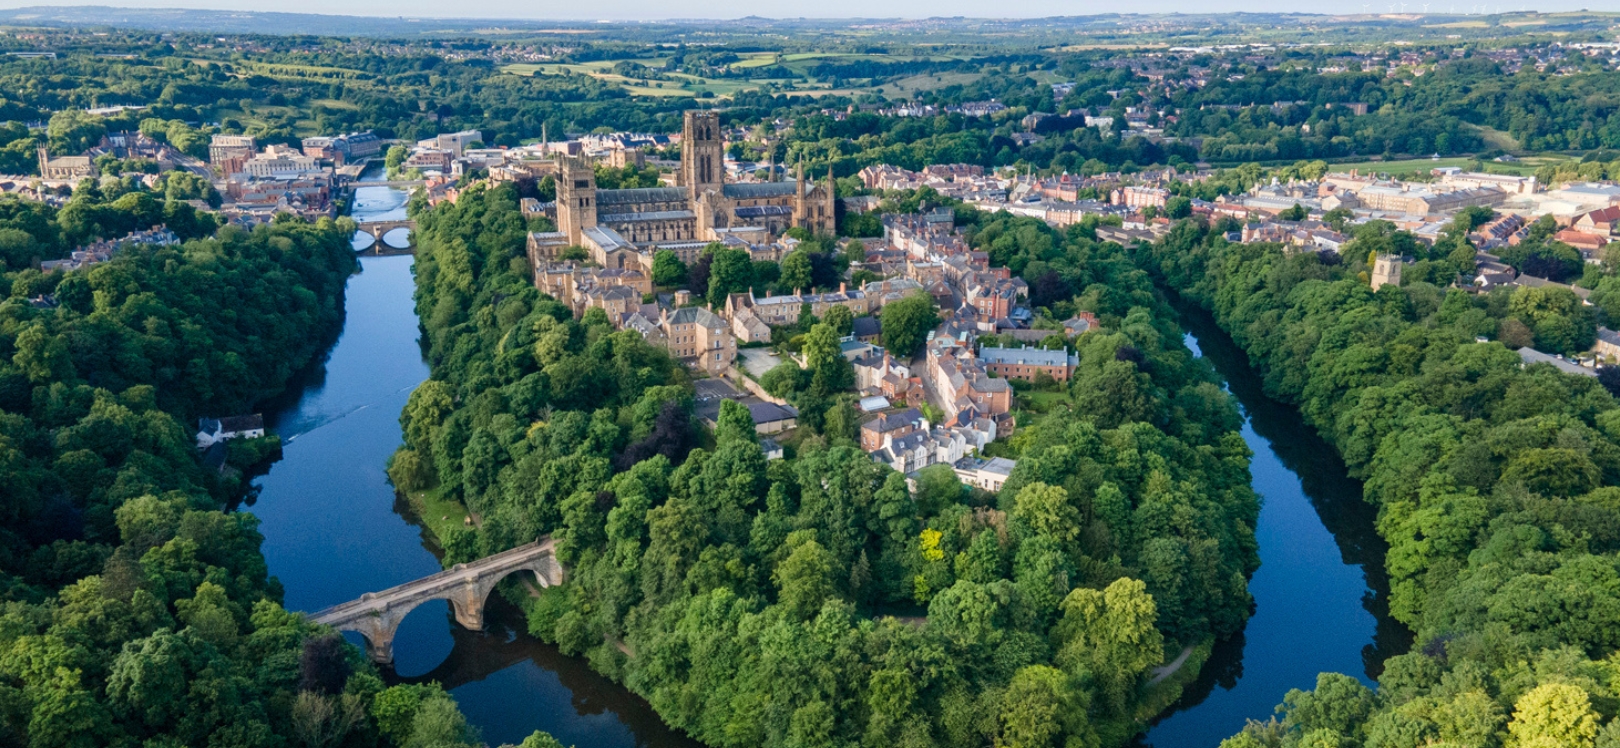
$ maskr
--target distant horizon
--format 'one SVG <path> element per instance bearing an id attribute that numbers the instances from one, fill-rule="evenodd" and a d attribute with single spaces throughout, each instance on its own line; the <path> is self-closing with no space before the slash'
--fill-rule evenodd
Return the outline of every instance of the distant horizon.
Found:
<path id="1" fill-rule="evenodd" d="M 1031 0 L 1014 6 L 1028 12 L 1013 14 L 979 15 L 985 4 L 969 0 L 896 0 L 875 4 L 866 0 L 823 0 L 813 6 L 821 12 L 806 15 L 802 4 L 753 0 L 599 0 L 589 15 L 548 14 L 536 4 L 509 0 L 495 0 L 482 6 L 483 12 L 472 16 L 436 12 L 446 5 L 418 0 L 351 0 L 343 12 L 334 12 L 333 4 L 316 0 L 289 0 L 270 10 L 251 0 L 174 0 L 160 3 L 122 2 L 115 0 L 45 3 L 0 1 L 0 11 L 94 7 L 148 11 L 209 11 L 225 13 L 291 14 L 384 19 L 545 23 L 671 23 L 739 20 L 756 17 L 768 20 L 869 21 L 913 22 L 935 19 L 955 19 L 988 21 L 1121 15 L 1126 16 L 1280 14 L 1331 17 L 1510 15 L 1523 12 L 1554 13 L 1579 12 L 1620 13 L 1620 0 L 1553 0 L 1546 2 L 1484 3 L 1491 13 L 1468 13 L 1478 2 L 1408 2 L 1392 15 L 1387 9 L 1402 4 L 1385 2 L 1315 2 L 1303 4 L 1289 0 L 1238 1 L 1234 0 L 1138 0 L 1128 11 L 1061 0 Z M 874 6 L 880 6 L 889 12 L 873 13 Z M 1425 5 L 1434 9 L 1428 13 L 1421 12 Z"/>

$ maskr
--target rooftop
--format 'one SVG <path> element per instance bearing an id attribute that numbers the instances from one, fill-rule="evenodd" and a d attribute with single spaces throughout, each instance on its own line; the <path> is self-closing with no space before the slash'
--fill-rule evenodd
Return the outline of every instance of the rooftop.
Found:
<path id="1" fill-rule="evenodd" d="M 599 216 L 599 222 L 627 222 L 688 219 L 695 218 L 695 213 L 689 210 L 674 210 L 670 211 L 647 211 L 607 214 Z"/>
<path id="2" fill-rule="evenodd" d="M 796 182 L 764 182 L 762 183 L 735 183 L 722 185 L 722 194 L 726 197 L 737 199 L 755 199 L 781 197 L 796 194 Z"/>
<path id="3" fill-rule="evenodd" d="M 1596 369 L 1584 367 L 1568 360 L 1525 347 L 1517 351 L 1524 364 L 1547 363 L 1566 373 L 1584 376 L 1597 377 Z"/>
<path id="4" fill-rule="evenodd" d="M 609 190 L 599 189 L 596 194 L 598 206 L 661 202 L 681 202 L 686 200 L 686 191 L 681 188 L 658 187 L 652 188 L 618 189 Z"/>
<path id="5" fill-rule="evenodd" d="M 1077 357 L 1069 354 L 1067 350 L 1051 350 L 1027 347 L 1016 348 L 984 347 L 979 351 L 979 357 L 988 364 L 1051 366 L 1071 366 L 1079 364 Z"/>

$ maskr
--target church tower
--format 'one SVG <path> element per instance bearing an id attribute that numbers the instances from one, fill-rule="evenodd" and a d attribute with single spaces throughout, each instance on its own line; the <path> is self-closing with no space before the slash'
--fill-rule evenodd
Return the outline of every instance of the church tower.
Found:
<path id="1" fill-rule="evenodd" d="M 560 156 L 559 170 L 556 180 L 556 210 L 558 230 L 566 235 L 569 245 L 581 245 L 583 231 L 597 226 L 596 186 L 593 166 L 586 159 L 566 156 Z"/>
<path id="2" fill-rule="evenodd" d="M 690 110 L 685 112 L 682 140 L 682 149 L 680 185 L 686 188 L 689 199 L 696 199 L 709 189 L 720 190 L 724 180 L 724 151 L 718 113 L 713 111 L 696 111 Z"/>
<path id="3" fill-rule="evenodd" d="M 1371 279 L 1371 287 L 1374 292 L 1384 285 L 1392 285 L 1399 287 L 1401 280 L 1402 261 L 1400 257 L 1386 254 L 1378 254 L 1375 258 Z"/>
<path id="4" fill-rule="evenodd" d="M 832 235 L 836 233 L 836 185 L 831 168 L 829 167 L 826 183 L 818 184 L 806 180 L 801 162 L 796 171 L 793 210 L 793 226 L 804 228 L 818 234 Z"/>

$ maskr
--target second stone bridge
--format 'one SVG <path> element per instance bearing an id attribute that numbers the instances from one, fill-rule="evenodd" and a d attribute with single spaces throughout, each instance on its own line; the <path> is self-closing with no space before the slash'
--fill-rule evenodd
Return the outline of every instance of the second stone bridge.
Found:
<path id="1" fill-rule="evenodd" d="M 484 628 L 484 607 L 489 595 L 500 581 L 512 573 L 526 571 L 533 573 L 541 586 L 548 587 L 564 583 L 565 571 L 554 555 L 554 541 L 548 538 L 517 547 L 410 582 L 377 592 L 364 594 L 357 600 L 334 606 L 310 615 L 310 620 L 343 631 L 356 631 L 366 639 L 368 655 L 378 663 L 391 663 L 393 659 L 392 643 L 400 622 L 417 606 L 430 600 L 443 599 L 451 603 L 457 623 L 467 629 L 478 631 Z"/>

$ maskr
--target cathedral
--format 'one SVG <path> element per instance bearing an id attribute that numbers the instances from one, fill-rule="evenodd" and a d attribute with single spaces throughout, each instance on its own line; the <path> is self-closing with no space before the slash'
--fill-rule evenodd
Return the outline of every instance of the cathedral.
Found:
<path id="1" fill-rule="evenodd" d="M 685 114 L 681 146 L 681 161 L 676 187 L 605 190 L 596 189 L 593 165 L 586 159 L 562 156 L 556 177 L 556 220 L 558 231 L 553 252 L 567 245 L 584 246 L 599 264 L 624 266 L 632 253 L 643 254 L 670 248 L 687 261 L 693 260 L 704 245 L 734 237 L 750 244 L 768 244 L 790 228 L 799 226 L 818 234 L 835 234 L 835 188 L 830 170 L 824 183 L 807 182 L 801 170 L 792 182 L 732 183 L 725 182 L 724 146 L 717 112 L 688 110 Z"/>

